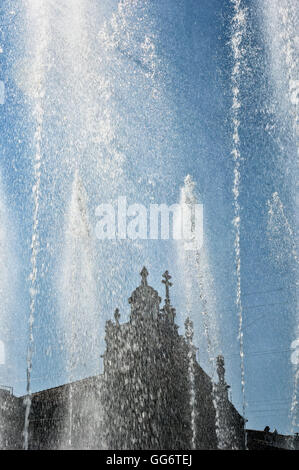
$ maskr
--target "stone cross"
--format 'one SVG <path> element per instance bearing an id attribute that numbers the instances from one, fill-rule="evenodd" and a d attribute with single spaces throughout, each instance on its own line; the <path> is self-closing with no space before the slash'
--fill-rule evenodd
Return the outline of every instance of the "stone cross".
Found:
<path id="1" fill-rule="evenodd" d="M 146 268 L 147 267 L 143 267 L 143 268 L 140 274 L 142 278 L 141 285 L 143 286 L 147 286 L 147 278 L 149 273 L 148 272 Z"/>
<path id="2" fill-rule="evenodd" d="M 169 287 L 173 286 L 172 285 L 171 281 L 170 283 L 171 276 L 170 276 L 168 271 L 165 271 L 165 272 L 162 277 L 165 278 L 162 281 L 163 284 L 165 284 L 166 290 L 166 298 L 165 300 L 166 304 L 170 304 L 170 298 Z"/>

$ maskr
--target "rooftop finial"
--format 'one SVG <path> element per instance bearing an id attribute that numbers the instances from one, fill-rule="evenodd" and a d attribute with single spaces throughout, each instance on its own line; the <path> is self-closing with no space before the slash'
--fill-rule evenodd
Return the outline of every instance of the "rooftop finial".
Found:
<path id="1" fill-rule="evenodd" d="M 194 334 L 193 322 L 191 321 L 189 317 L 187 317 L 187 318 L 184 325 L 185 325 L 185 333 L 186 339 L 190 342 L 192 342 Z"/>
<path id="2" fill-rule="evenodd" d="M 148 285 L 147 282 L 147 278 L 149 274 L 146 268 L 147 267 L 143 267 L 142 272 L 141 270 L 140 274 L 142 278 L 141 283 L 142 286 L 146 286 Z"/>
<path id="3" fill-rule="evenodd" d="M 168 306 L 170 303 L 170 298 L 169 287 L 173 286 L 172 285 L 171 281 L 170 283 L 171 276 L 170 276 L 168 271 L 166 270 L 162 277 L 165 278 L 162 281 L 163 284 L 165 284 L 166 290 L 166 297 L 165 302 Z"/>
<path id="4" fill-rule="evenodd" d="M 121 316 L 118 308 L 116 308 L 114 315 L 115 320 L 117 325 L 119 325 L 120 316 Z"/>
<path id="5" fill-rule="evenodd" d="M 224 358 L 222 355 L 218 355 L 220 356 L 217 356 L 217 372 L 219 379 L 219 383 L 225 384 L 225 371 L 224 362 Z"/>

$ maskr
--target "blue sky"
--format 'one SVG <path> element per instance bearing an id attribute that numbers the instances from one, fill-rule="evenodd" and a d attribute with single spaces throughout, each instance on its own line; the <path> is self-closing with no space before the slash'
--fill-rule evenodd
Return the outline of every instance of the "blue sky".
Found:
<path id="1" fill-rule="evenodd" d="M 41 194 L 39 221 L 38 292 L 35 314 L 32 389 L 37 390 L 63 383 L 67 379 L 61 322 L 58 282 L 64 248 L 64 228 L 71 196 L 74 169 L 78 169 L 88 196 L 88 208 L 91 226 L 95 226 L 95 207 L 102 202 L 114 201 L 118 195 L 126 195 L 129 202 L 171 204 L 178 201 L 185 176 L 191 173 L 204 205 L 204 235 L 210 258 L 210 268 L 214 281 L 220 339 L 219 350 L 226 358 L 227 380 L 231 387 L 233 401 L 240 410 L 242 405 L 237 314 L 232 192 L 234 164 L 232 156 L 231 74 L 233 60 L 230 49 L 232 2 L 219 0 L 169 0 L 146 2 L 121 2 L 123 9 L 117 9 L 118 1 L 106 0 L 99 7 L 95 1 L 87 0 L 82 12 L 71 11 L 63 1 L 59 10 L 52 1 L 47 11 L 50 26 L 46 36 L 42 62 L 37 61 L 38 41 L 29 35 L 33 28 L 43 28 L 32 14 L 12 1 L 5 1 L 1 8 L 2 26 L 1 30 L 0 79 L 6 83 L 6 102 L 0 109 L 0 168 L 6 208 L 11 225 L 7 236 L 14 254 L 14 265 L 8 273 L 15 287 L 15 299 L 9 337 L 3 338 L 9 352 L 6 366 L 0 366 L 0 381 L 13 386 L 19 395 L 25 392 L 26 354 L 28 332 L 30 253 L 33 213 L 32 199 L 35 119 L 32 111 L 36 103 L 31 88 L 34 74 L 43 71 L 43 111 Z M 287 243 L 277 247 L 267 231 L 268 211 L 267 202 L 277 191 L 290 224 L 294 226 L 295 161 L 296 151 L 288 111 L 278 115 L 277 110 L 285 99 L 285 85 L 280 82 L 275 94 L 261 4 L 254 0 L 242 2 L 247 9 L 247 27 L 244 43 L 246 61 L 240 85 L 240 128 L 241 174 L 240 195 L 241 217 L 241 289 L 244 314 L 245 387 L 248 404 L 246 410 L 249 428 L 275 427 L 282 432 L 289 432 L 293 374 L 289 346 L 295 338 L 296 319 L 295 271 Z M 180 280 L 182 275 L 174 243 L 154 241 L 106 245 L 96 240 L 94 260 L 99 297 L 99 316 L 97 328 L 102 342 L 105 321 L 111 317 L 116 306 L 120 306 L 124 320 L 130 312 L 126 300 L 139 281 L 138 272 L 145 263 L 150 273 L 150 283 L 162 293 L 161 274 L 167 268 L 173 276 L 173 300 L 181 327 L 186 312 L 185 297 Z M 209 369 L 200 308 L 194 299 L 192 315 L 200 359 L 205 368 Z M 87 357 L 76 378 L 96 373 L 101 369 L 99 360 Z M 72 25 L 81 13 L 84 21 L 75 29 Z"/>

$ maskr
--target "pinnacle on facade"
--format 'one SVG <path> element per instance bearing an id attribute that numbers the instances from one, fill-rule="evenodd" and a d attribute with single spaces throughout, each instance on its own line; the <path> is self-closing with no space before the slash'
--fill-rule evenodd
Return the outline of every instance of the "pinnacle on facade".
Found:
<path id="1" fill-rule="evenodd" d="M 169 287 L 173 286 L 172 285 L 171 281 L 170 283 L 171 276 L 170 276 L 168 271 L 166 270 L 164 274 L 161 276 L 165 279 L 162 280 L 162 282 L 165 286 L 166 290 L 166 294 L 165 303 L 166 305 L 170 305 L 170 294 Z"/>
<path id="2" fill-rule="evenodd" d="M 141 272 L 140 273 L 142 279 L 141 281 L 141 285 L 145 286 L 148 285 L 147 280 L 148 275 L 149 275 L 148 271 L 145 266 L 144 266 Z"/>
<path id="3" fill-rule="evenodd" d="M 218 384 L 218 390 L 222 398 L 228 399 L 228 389 L 231 387 L 226 383 L 225 378 L 225 365 L 224 358 L 222 355 L 218 355 L 220 356 L 217 356 L 217 364 Z"/>
<path id="4" fill-rule="evenodd" d="M 129 299 L 128 299 L 131 306 L 131 318 L 135 319 L 138 317 L 145 317 L 149 316 L 156 319 L 159 315 L 159 306 L 161 299 L 157 291 L 149 285 L 147 280 L 149 273 L 144 265 L 140 273 L 141 278 L 141 282 L 139 286 L 133 291 Z"/>
<path id="5" fill-rule="evenodd" d="M 118 308 L 116 308 L 114 315 L 115 321 L 118 326 L 119 324 L 120 316 L 121 316 Z"/>
<path id="6" fill-rule="evenodd" d="M 217 372 L 220 384 L 225 384 L 225 369 L 224 365 L 225 365 L 224 361 L 224 357 L 222 355 L 218 355 L 217 358 Z"/>
<path id="7" fill-rule="evenodd" d="M 161 282 L 165 285 L 166 293 L 165 300 L 165 304 L 162 310 L 168 317 L 173 323 L 174 321 L 175 313 L 175 309 L 171 306 L 170 299 L 170 292 L 169 288 L 173 285 L 170 281 L 171 277 L 167 269 L 164 274 L 162 276 L 163 278 Z"/>
<path id="8" fill-rule="evenodd" d="M 192 344 L 194 333 L 193 323 L 189 317 L 188 316 L 184 324 L 185 326 L 185 336 L 188 342 Z"/>

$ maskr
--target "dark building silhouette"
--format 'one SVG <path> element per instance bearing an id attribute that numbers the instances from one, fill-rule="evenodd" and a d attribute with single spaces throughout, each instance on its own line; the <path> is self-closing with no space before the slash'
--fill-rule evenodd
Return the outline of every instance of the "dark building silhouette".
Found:
<path id="1" fill-rule="evenodd" d="M 185 336 L 180 336 L 175 320 L 175 310 L 171 305 L 169 292 L 171 275 L 166 271 L 163 276 L 166 293 L 164 305 L 160 307 L 161 299 L 157 291 L 148 285 L 148 272 L 144 267 L 141 273 L 141 284 L 132 294 L 129 300 L 131 311 L 129 321 L 121 324 L 119 309 L 115 311 L 114 320 L 106 322 L 106 349 L 104 355 L 104 371 L 102 375 L 32 394 L 29 421 L 29 449 L 36 449 L 144 449 L 183 450 L 194 449 L 245 449 L 244 420 L 228 399 L 228 386 L 225 381 L 224 359 L 220 355 L 217 360 L 218 383 L 214 384 L 196 360 L 196 349 L 193 343 L 193 325 L 189 318 L 185 323 Z M 24 397 L 16 398 L 8 391 L 1 391 L 0 424 L 1 448 L 22 448 L 24 419 Z"/>
<path id="2" fill-rule="evenodd" d="M 298 432 L 295 436 L 291 435 L 281 435 L 275 430 L 271 433 L 269 427 L 266 427 L 264 431 L 252 430 L 247 430 L 247 446 L 248 450 L 268 450 L 272 451 L 279 450 L 299 450 L 299 437 Z"/>
<path id="3" fill-rule="evenodd" d="M 196 361 L 196 349 L 193 345 L 193 324 L 188 318 L 185 324 L 185 337 L 178 335 L 178 327 L 175 323 L 175 309 L 171 306 L 169 293 L 170 277 L 167 270 L 163 276 L 166 289 L 166 296 L 164 306 L 160 308 L 161 299 L 158 294 L 147 282 L 148 272 L 143 267 L 141 285 L 133 292 L 129 300 L 131 307 L 130 321 L 120 324 L 119 310 L 115 311 L 115 322 L 109 321 L 106 327 L 106 339 L 107 347 L 104 356 L 104 380 L 105 384 L 104 401 L 106 411 L 104 415 L 107 445 L 113 449 L 214 449 L 218 447 L 217 435 L 227 434 L 221 444 L 221 448 L 244 448 L 244 421 L 229 401 L 224 376 L 224 360 L 219 358 L 219 384 L 215 385 Z"/>
<path id="4" fill-rule="evenodd" d="M 23 400 L 14 396 L 12 390 L 8 387 L 0 387 L 0 449 L 9 449 L 14 450 L 22 447 L 22 432 L 24 425 L 24 416 Z"/>

